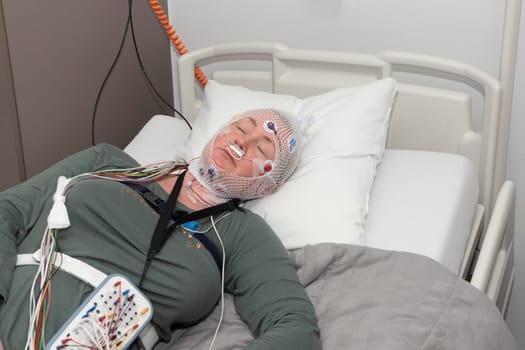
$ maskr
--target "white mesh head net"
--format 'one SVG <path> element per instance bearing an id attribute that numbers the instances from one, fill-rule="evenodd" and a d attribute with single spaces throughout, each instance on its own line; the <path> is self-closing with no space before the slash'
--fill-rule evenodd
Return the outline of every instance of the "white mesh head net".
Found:
<path id="1" fill-rule="evenodd" d="M 203 149 L 201 156 L 190 163 L 189 170 L 198 181 L 220 198 L 238 198 L 244 200 L 259 198 L 277 191 L 293 172 L 299 162 L 301 147 L 301 133 L 299 121 L 287 113 L 272 109 L 258 109 L 245 112 L 236 116 L 215 134 Z M 247 172 L 242 170 L 242 166 L 252 168 Z"/>

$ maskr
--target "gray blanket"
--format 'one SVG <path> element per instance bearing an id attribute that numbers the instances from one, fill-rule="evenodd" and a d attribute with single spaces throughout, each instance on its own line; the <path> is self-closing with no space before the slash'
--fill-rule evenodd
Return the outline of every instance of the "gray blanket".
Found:
<path id="1" fill-rule="evenodd" d="M 415 254 L 379 250 L 370 248 L 336 244 L 322 244 L 292 251 L 290 255 L 296 266 L 299 277 L 303 283 L 315 307 L 320 327 L 324 350 L 417 349 L 516 349 L 515 342 L 497 309 L 485 295 L 432 260 Z M 208 349 L 219 319 L 220 311 L 219 307 L 203 322 L 191 328 L 175 332 L 171 344 L 159 344 L 155 350 Z M 232 296 L 226 294 L 225 315 L 213 349 L 241 349 L 254 338 L 235 312 Z"/>

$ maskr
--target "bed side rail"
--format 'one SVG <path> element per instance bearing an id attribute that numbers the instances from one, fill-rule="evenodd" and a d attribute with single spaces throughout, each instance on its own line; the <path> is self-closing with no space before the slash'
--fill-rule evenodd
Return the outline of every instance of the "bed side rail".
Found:
<path id="1" fill-rule="evenodd" d="M 481 204 L 477 204 L 476 208 L 472 222 L 471 230 L 469 236 L 459 275 L 466 280 L 470 282 L 472 275 L 479 250 L 478 248 L 483 235 L 483 227 L 482 222 L 484 215 L 484 208 Z"/>
<path id="2" fill-rule="evenodd" d="M 513 278 L 513 253 L 514 231 L 514 223 L 516 188 L 514 182 L 510 181 L 506 181 L 503 185 L 499 193 L 485 234 L 470 283 L 486 294 L 491 300 L 495 302 L 502 312 L 505 311 L 509 293 Z"/>

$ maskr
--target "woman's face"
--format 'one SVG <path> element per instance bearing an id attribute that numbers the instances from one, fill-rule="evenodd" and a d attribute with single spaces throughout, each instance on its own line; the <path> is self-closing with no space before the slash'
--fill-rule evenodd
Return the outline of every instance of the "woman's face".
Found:
<path id="1" fill-rule="evenodd" d="M 212 158 L 214 164 L 220 172 L 232 173 L 238 176 L 247 177 L 259 176 L 265 173 L 265 168 L 275 160 L 276 151 L 275 144 L 275 136 L 271 129 L 265 127 L 263 119 L 248 117 L 243 117 L 234 121 L 225 127 L 224 131 L 218 135 L 212 145 Z"/>

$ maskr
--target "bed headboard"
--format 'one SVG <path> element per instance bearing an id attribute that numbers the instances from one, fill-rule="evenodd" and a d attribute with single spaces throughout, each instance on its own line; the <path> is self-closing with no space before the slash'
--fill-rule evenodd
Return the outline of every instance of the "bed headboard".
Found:
<path id="1" fill-rule="evenodd" d="M 400 83 L 398 93 L 393 109 L 386 148 L 425 150 L 461 154 L 471 159 L 478 168 L 480 187 L 480 202 L 489 213 L 505 177 L 507 143 L 514 72 L 521 0 L 508 0 L 507 5 L 500 68 L 500 77 L 496 78 L 468 64 L 439 57 L 403 52 L 387 51 L 376 54 L 362 54 L 321 50 L 294 49 L 276 43 L 247 42 L 218 45 L 194 51 L 179 58 L 178 63 L 178 75 L 180 100 L 182 113 L 192 120 L 201 103 L 199 89 L 194 78 L 194 67 L 197 63 L 211 78 L 225 84 L 238 85 L 262 91 L 306 97 L 328 91 L 337 87 L 359 85 L 393 75 Z M 397 77 L 398 73 L 410 73 L 454 82 L 454 88 L 443 87 L 441 83 L 438 87 L 404 82 Z M 481 95 L 483 100 L 482 119 L 478 130 L 474 130 L 471 102 L 473 98 L 470 93 L 455 87 L 464 85 Z M 221 63 L 231 61 L 237 62 L 234 70 L 224 68 Z M 265 62 L 251 67 L 250 62 Z"/>

